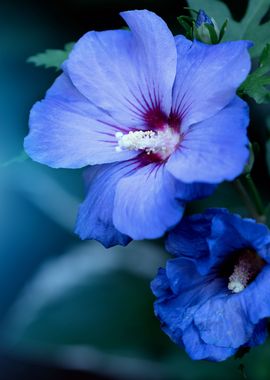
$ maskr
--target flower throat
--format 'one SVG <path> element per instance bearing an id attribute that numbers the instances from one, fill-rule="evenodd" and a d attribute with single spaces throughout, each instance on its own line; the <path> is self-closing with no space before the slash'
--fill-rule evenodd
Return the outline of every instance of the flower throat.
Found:
<path id="1" fill-rule="evenodd" d="M 254 250 L 250 249 L 244 249 L 239 251 L 238 255 L 238 259 L 234 262 L 233 271 L 229 277 L 228 288 L 230 290 L 234 293 L 238 293 L 244 290 L 248 285 L 250 283 L 254 280 L 261 270 L 265 264 L 265 261 L 260 257 L 257 254 Z"/>

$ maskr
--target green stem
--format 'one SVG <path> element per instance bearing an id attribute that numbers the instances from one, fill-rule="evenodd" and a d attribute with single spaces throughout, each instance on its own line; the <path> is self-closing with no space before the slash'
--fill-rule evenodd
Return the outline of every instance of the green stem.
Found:
<path id="1" fill-rule="evenodd" d="M 253 200 L 258 213 L 261 215 L 264 215 L 264 208 L 260 195 L 254 182 L 249 172 L 248 174 L 246 174 L 244 178 L 245 178 L 247 186 L 250 192 L 251 196 Z"/>
<path id="2" fill-rule="evenodd" d="M 236 182 L 236 186 L 242 197 L 244 202 L 252 217 L 258 221 L 258 222 L 265 223 L 266 219 L 265 215 L 264 214 L 264 207 L 260 196 L 256 186 L 249 172 L 239 178 Z"/>
<path id="3" fill-rule="evenodd" d="M 242 183 L 240 179 L 238 179 L 234 181 L 234 184 L 242 199 L 248 211 L 252 218 L 253 218 L 256 220 L 260 219 L 259 218 L 259 216 L 249 195 Z"/>

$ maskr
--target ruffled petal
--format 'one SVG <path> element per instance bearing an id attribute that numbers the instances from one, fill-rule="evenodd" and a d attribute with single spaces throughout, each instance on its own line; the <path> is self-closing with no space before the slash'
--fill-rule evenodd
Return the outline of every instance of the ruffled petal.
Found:
<path id="1" fill-rule="evenodd" d="M 208 261 L 210 253 L 208 244 L 207 239 L 211 232 L 212 221 L 207 218 L 204 214 L 199 214 L 183 218 L 181 222 L 171 231 L 169 233 L 165 243 L 166 249 L 172 254 L 176 256 L 180 256 L 185 257 L 196 260 L 195 263 L 200 262 Z"/>
<path id="2" fill-rule="evenodd" d="M 167 163 L 166 168 L 178 179 L 186 183 L 200 182 L 213 183 L 218 183 L 224 180 L 232 180 L 241 173 L 248 159 L 249 152 L 247 147 L 248 141 L 246 133 L 246 129 L 249 121 L 247 104 L 236 96 L 233 102 L 216 115 L 198 124 L 194 124 L 183 137 L 183 141 L 178 149 L 170 158 Z"/>
<path id="3" fill-rule="evenodd" d="M 129 243 L 131 239 L 127 236 L 119 232 L 114 226 L 112 219 L 115 190 L 117 183 L 123 176 L 128 175 L 132 169 L 132 165 L 129 162 L 125 163 L 102 165 L 94 166 L 87 169 L 85 175 L 85 179 L 87 190 L 87 197 L 80 207 L 76 225 L 76 233 L 83 239 L 94 239 L 99 241 L 107 248 L 118 244 L 121 245 L 125 245 Z"/>
<path id="4" fill-rule="evenodd" d="M 237 348 L 246 343 L 250 340 L 253 334 L 255 326 L 247 317 L 246 311 L 242 303 L 242 293 L 229 296 L 225 294 L 226 295 L 211 298 L 200 307 L 196 312 L 194 316 L 194 322 L 199 332 L 201 338 L 205 343 L 224 347 Z"/>
<path id="5" fill-rule="evenodd" d="M 270 265 L 266 265 L 255 279 L 242 293 L 243 302 L 246 308 L 247 313 L 249 318 L 254 324 L 266 318 L 270 317 L 270 296 L 269 298 L 270 290 Z"/>
<path id="6" fill-rule="evenodd" d="M 199 274 L 193 261 L 182 258 L 168 260 L 166 267 L 166 278 L 163 272 L 159 273 L 154 281 L 159 284 L 163 283 L 166 288 L 166 292 L 155 304 L 155 313 L 162 323 L 165 332 L 170 336 L 173 341 L 177 342 L 181 334 L 192 322 L 195 311 L 205 302 L 210 298 L 214 296 L 224 289 L 224 283 L 223 279 L 219 279 L 202 276 Z M 169 286 L 171 290 L 169 294 Z"/>
<path id="7" fill-rule="evenodd" d="M 89 165 L 114 162 L 125 160 L 136 156 L 137 152 L 124 151 L 120 152 L 116 152 L 117 140 L 114 135 L 118 131 L 126 131 L 123 127 L 115 125 L 110 117 L 99 110 L 77 91 L 67 76 L 62 74 L 55 82 L 51 88 L 47 93 L 45 100 L 35 104 L 30 113 L 30 133 L 25 139 L 24 146 L 27 153 L 34 160 L 56 168 L 60 167 L 65 168 L 77 168 Z"/>
<path id="8" fill-rule="evenodd" d="M 233 215 L 221 213 L 214 216 L 212 220 L 211 231 L 210 235 L 207 239 L 207 243 L 209 251 L 209 254 L 207 258 L 205 258 L 204 262 L 198 262 L 198 270 L 202 273 L 207 273 L 214 267 L 218 265 L 222 265 L 223 262 L 229 258 L 231 254 L 245 248 L 249 247 L 246 240 L 241 236 L 235 228 L 233 224 L 234 219 L 238 217 L 238 215 Z"/>
<path id="9" fill-rule="evenodd" d="M 242 242 L 245 242 L 245 246 L 254 248 L 257 253 L 266 261 L 270 264 L 270 232 L 268 228 L 265 224 L 256 223 L 255 219 L 246 219 L 248 218 L 242 219 L 239 215 L 235 215 L 229 220 L 233 225 L 234 229 L 238 232 L 241 237 Z M 229 219 L 229 217 L 226 218 Z"/>
<path id="10" fill-rule="evenodd" d="M 185 349 L 189 356 L 194 360 L 207 360 L 211 361 L 218 362 L 225 360 L 236 353 L 237 349 L 229 347 L 220 347 L 215 345 L 207 344 L 200 338 L 199 332 L 194 324 L 191 324 L 185 331 L 182 338 Z"/>
<path id="11" fill-rule="evenodd" d="M 138 168 L 136 173 L 120 180 L 117 186 L 114 207 L 113 220 L 114 224 L 118 230 L 138 240 L 148 238 L 156 238 L 162 236 L 164 232 L 175 225 L 182 217 L 184 210 L 184 206 L 176 198 L 176 181 L 166 170 L 163 165 L 150 164 L 146 166 Z"/>
<path id="12" fill-rule="evenodd" d="M 227 42 L 215 45 L 209 45 L 201 43 L 197 41 L 191 42 L 186 40 L 184 36 L 177 36 L 176 40 L 177 52 L 178 56 L 177 63 L 177 72 L 173 90 L 173 111 L 181 115 L 182 123 L 182 129 L 186 129 L 190 125 L 205 120 L 214 115 L 232 101 L 239 86 L 245 79 L 249 72 L 251 66 L 250 57 L 247 49 L 252 45 L 247 41 L 239 41 Z"/>
<path id="13" fill-rule="evenodd" d="M 267 337 L 267 319 L 260 321 L 255 327 L 251 339 L 247 342 L 245 346 L 251 347 L 255 347 L 256 346 L 264 343 Z"/>
<path id="14" fill-rule="evenodd" d="M 264 259 L 269 262 L 270 260 L 269 253 L 270 243 L 270 233 L 268 229 L 265 225 L 259 224 L 253 219 L 244 219 L 236 214 L 231 214 L 222 210 L 213 216 L 211 228 L 211 232 L 207 240 L 209 251 L 209 256 L 205 263 L 198 262 L 198 268 L 201 273 L 207 273 L 214 266 L 223 262 L 230 254 L 246 248 L 252 248 Z"/>
<path id="15" fill-rule="evenodd" d="M 159 268 L 158 273 L 154 280 L 151 283 L 151 289 L 153 293 L 156 297 L 162 297 L 162 298 L 170 295 L 171 291 L 169 282 L 167 278 L 165 269 L 161 268 Z"/>
<path id="16" fill-rule="evenodd" d="M 244 248 L 255 248 L 254 243 L 262 251 L 269 256 L 269 248 L 268 237 L 270 233 L 267 228 L 249 219 L 241 219 L 238 215 L 230 214 L 226 209 L 209 209 L 203 214 L 184 218 L 178 226 L 168 233 L 167 249 L 178 257 L 168 261 L 165 270 L 160 271 L 155 280 L 158 285 L 158 289 L 164 290 L 155 293 L 158 298 L 154 307 L 156 315 L 161 322 L 161 328 L 179 346 L 183 345 L 192 359 L 201 360 L 221 361 L 237 352 L 239 348 L 259 345 L 265 340 L 267 333 L 266 318 L 270 317 L 270 265 L 266 262 L 257 277 L 244 289 L 237 293 L 229 292 L 228 285 L 231 276 L 237 262 L 233 260 L 232 255 Z"/>
<path id="17" fill-rule="evenodd" d="M 158 109 L 169 115 L 172 101 L 172 89 L 176 71 L 177 56 L 174 38 L 164 21 L 154 13 L 144 10 L 123 12 L 121 15 L 129 25 L 131 31 L 121 30 L 98 32 L 90 32 L 84 35 L 75 46 L 64 66 L 64 70 L 68 72 L 75 86 L 92 102 L 107 112 L 116 120 L 122 124 L 131 127 L 136 127 L 141 124 L 142 129 L 146 119 L 146 114 L 152 109 Z"/>

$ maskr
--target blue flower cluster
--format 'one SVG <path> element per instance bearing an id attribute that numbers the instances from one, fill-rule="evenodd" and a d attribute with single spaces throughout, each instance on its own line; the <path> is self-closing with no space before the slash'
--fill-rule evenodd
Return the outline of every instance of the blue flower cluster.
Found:
<path id="1" fill-rule="evenodd" d="M 216 361 L 221 361 L 234 354 L 241 346 L 254 346 L 262 343 L 266 337 L 266 317 L 270 316 L 270 233 L 266 226 L 257 223 L 251 219 L 241 219 L 238 215 L 234 215 L 223 209 L 211 209 L 202 214 L 184 218 L 180 224 L 169 233 L 166 244 L 167 250 L 173 254 L 174 258 L 168 261 L 165 269 L 160 269 L 157 276 L 152 283 L 152 290 L 158 299 L 155 303 L 155 313 L 162 323 L 162 328 L 177 345 L 184 346 L 188 354 L 194 359 L 206 359 Z"/>
<path id="2" fill-rule="evenodd" d="M 225 360 L 242 346 L 253 346 L 264 341 L 266 334 L 265 318 L 270 315 L 270 299 L 269 254 L 270 234 L 266 227 L 248 219 L 242 219 L 223 210 L 209 210 L 203 214 L 182 219 L 186 202 L 210 195 L 221 181 L 235 179 L 243 170 L 249 155 L 247 133 L 249 118 L 248 105 L 236 95 L 236 90 L 248 75 L 251 65 L 248 50 L 252 43 L 246 41 L 235 41 L 211 45 L 189 40 L 180 35 L 173 36 L 164 21 L 152 12 L 142 10 L 121 13 L 130 29 L 86 33 L 75 45 L 69 57 L 63 64 L 63 72 L 48 91 L 44 100 L 35 104 L 30 115 L 30 132 L 25 141 L 26 152 L 35 160 L 55 168 L 85 168 L 86 198 L 79 210 L 76 231 L 82 239 L 96 239 L 107 247 L 118 244 L 125 245 L 132 239 L 158 238 L 168 231 L 167 248 L 174 256 L 158 274 L 152 284 L 152 289 L 157 298 L 154 311 L 162 324 L 162 328 L 174 342 L 184 347 L 193 359 Z M 201 10 L 196 23 L 212 22 Z"/>

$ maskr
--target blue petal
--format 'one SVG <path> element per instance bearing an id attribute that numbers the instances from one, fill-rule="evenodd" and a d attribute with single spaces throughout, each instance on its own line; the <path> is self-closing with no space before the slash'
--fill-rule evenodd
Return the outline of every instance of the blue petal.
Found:
<path id="1" fill-rule="evenodd" d="M 122 232 L 137 240 L 148 238 L 156 238 L 162 236 L 167 230 L 175 225 L 182 217 L 184 210 L 184 206 L 176 198 L 176 186 L 174 178 L 168 173 L 164 167 L 154 164 L 150 164 L 144 167 L 138 168 L 137 172 L 120 180 L 117 186 L 114 205 L 113 222 L 117 229 Z"/>
<path id="2" fill-rule="evenodd" d="M 165 269 L 161 268 L 159 268 L 158 272 L 155 278 L 151 283 L 151 289 L 153 293 L 156 297 L 165 297 L 171 294 L 169 282 L 167 278 Z"/>
<path id="3" fill-rule="evenodd" d="M 158 107 L 169 115 L 172 99 L 172 89 L 176 71 L 176 64 L 177 56 L 174 38 L 164 21 L 154 13 L 144 10 L 120 13 L 129 26 L 132 32 L 123 30 L 99 32 L 90 32 L 84 35 L 75 46 L 64 66 L 76 87 L 90 100 L 99 107 L 109 112 L 112 117 L 123 125 L 137 127 L 138 123 L 143 125 L 143 115 L 148 108 Z"/>
<path id="4" fill-rule="evenodd" d="M 215 345 L 226 347 L 237 348 L 246 343 L 251 339 L 255 326 L 249 319 L 243 306 L 241 293 L 237 294 L 231 295 L 226 294 L 212 298 L 202 305 L 196 312 L 194 316 L 194 322 L 199 332 L 201 338 L 205 343 Z"/>
<path id="5" fill-rule="evenodd" d="M 253 247 L 259 255 L 269 263 L 270 263 L 270 232 L 266 225 L 257 223 L 254 219 L 242 219 L 239 215 L 235 215 L 229 219 L 233 225 L 235 229 L 239 234 L 241 236 L 241 240 L 245 242 L 245 245 L 249 247 Z"/>
<path id="6" fill-rule="evenodd" d="M 35 104 L 30 113 L 30 133 L 25 139 L 24 145 L 26 151 L 30 157 L 37 161 L 56 168 L 60 167 L 67 168 L 77 168 L 92 164 L 106 163 L 120 161 L 135 157 L 137 153 L 126 151 L 120 152 L 116 152 L 117 140 L 114 135 L 118 130 L 125 131 L 125 129 L 115 123 L 110 117 L 99 110 L 82 95 L 78 92 L 66 75 L 61 75 L 55 82 L 51 88 L 47 93 L 45 100 Z"/>
<path id="7" fill-rule="evenodd" d="M 256 346 L 264 343 L 267 337 L 267 321 L 266 319 L 261 321 L 255 326 L 252 337 L 251 338 L 245 345 L 245 346 L 254 347 Z"/>
<path id="8" fill-rule="evenodd" d="M 207 240 L 208 247 L 209 251 L 209 255 L 207 259 L 204 263 L 198 263 L 198 266 L 201 273 L 208 273 L 209 270 L 215 266 L 220 265 L 232 254 L 237 251 L 241 249 L 246 248 L 249 246 L 246 241 L 239 233 L 235 228 L 233 223 L 236 217 L 238 219 L 238 215 L 221 213 L 215 215 L 212 220 L 211 231 Z"/>
<path id="9" fill-rule="evenodd" d="M 255 324 L 266 318 L 270 317 L 270 296 L 269 298 L 270 290 L 270 265 L 266 265 L 260 273 L 252 283 L 242 292 L 243 302 L 246 308 L 248 317 L 251 321 Z"/>
<path id="10" fill-rule="evenodd" d="M 225 360 L 236 353 L 237 349 L 229 347 L 220 347 L 215 345 L 207 344 L 200 338 L 199 333 L 196 327 L 192 323 L 185 331 L 182 339 L 185 347 L 186 351 L 193 360 L 208 360 L 212 361 L 217 362 Z"/>
<path id="11" fill-rule="evenodd" d="M 166 289 L 161 296 L 157 293 L 158 298 L 154 305 L 156 315 L 160 320 L 163 331 L 178 345 L 184 345 L 187 352 L 193 359 L 204 359 L 216 361 L 224 360 L 235 353 L 241 346 L 253 346 L 263 343 L 267 335 L 266 326 L 266 320 L 270 315 L 270 265 L 266 264 L 256 278 L 241 292 L 234 294 L 228 290 L 228 278 L 221 273 L 222 266 L 234 251 L 244 248 L 257 246 L 263 254 L 269 255 L 269 237 L 270 233 L 267 228 L 249 219 L 242 219 L 237 215 L 230 214 L 226 209 L 209 209 L 203 214 L 184 218 L 176 228 L 170 232 L 167 242 L 167 249 L 178 257 L 168 261 L 165 270 L 159 278 L 159 288 Z"/>
<path id="12" fill-rule="evenodd" d="M 183 297 L 185 291 L 194 291 L 195 287 L 204 287 L 204 285 L 207 280 L 203 277 L 197 272 L 196 267 L 192 259 L 186 259 L 181 257 L 176 259 L 168 260 L 166 266 L 166 273 L 172 292 L 176 295 L 181 294 Z M 189 300 L 192 304 L 191 300 Z"/>
<path id="13" fill-rule="evenodd" d="M 247 161 L 249 153 L 247 147 L 248 141 L 246 131 L 249 121 L 247 104 L 236 96 L 231 103 L 214 116 L 197 124 L 192 125 L 183 137 L 181 144 L 177 151 L 171 156 L 167 163 L 166 168 L 178 179 L 186 183 L 203 182 L 215 184 L 227 180 L 232 180 L 241 173 Z"/>
<path id="14" fill-rule="evenodd" d="M 252 222 L 242 219 L 238 215 L 230 214 L 226 209 L 209 209 L 203 214 L 193 215 L 189 217 L 183 218 L 180 224 L 170 231 L 166 243 L 166 249 L 171 253 L 177 256 L 181 255 L 195 259 L 197 268 L 200 274 L 208 274 L 212 268 L 220 264 L 233 252 L 243 248 L 252 247 L 252 242 L 248 240 L 253 240 L 255 236 L 254 231 L 245 233 L 245 227 L 249 228 L 248 222 L 253 226 L 254 230 L 258 228 L 260 233 L 262 226 Z M 241 231 L 240 225 L 244 228 Z"/>
<path id="15" fill-rule="evenodd" d="M 99 241 L 107 248 L 118 244 L 121 245 L 125 245 L 129 243 L 131 239 L 127 236 L 121 233 L 114 227 L 112 219 L 113 207 L 116 186 L 119 179 L 126 175 L 128 175 L 131 169 L 132 169 L 130 163 L 122 163 L 118 164 L 113 164 L 94 166 L 87 169 L 85 178 L 87 189 L 87 197 L 80 207 L 76 227 L 76 233 L 79 234 L 82 239 L 94 239 Z"/>
<path id="16" fill-rule="evenodd" d="M 259 224 L 253 219 L 242 219 L 239 215 L 222 212 L 215 215 L 212 220 L 212 229 L 211 234 L 207 240 L 210 253 L 208 263 L 205 263 L 208 269 L 219 263 L 222 263 L 225 258 L 229 256 L 229 254 L 244 248 L 254 248 L 259 255 L 267 261 L 269 261 L 270 233 L 268 229 L 265 225 Z"/>
<path id="17" fill-rule="evenodd" d="M 177 72 L 173 90 L 173 109 L 182 115 L 182 130 L 186 130 L 188 126 L 207 119 L 221 110 L 232 101 L 239 86 L 245 79 L 249 72 L 251 65 L 248 49 L 250 42 L 246 41 L 239 41 L 227 42 L 215 45 L 208 45 L 195 41 L 192 43 L 184 38 L 176 38 L 178 59 L 177 62 Z"/>
<path id="18" fill-rule="evenodd" d="M 158 276 L 160 282 L 164 281 L 168 295 L 161 298 L 155 303 L 155 313 L 161 321 L 166 333 L 176 342 L 179 337 L 180 332 L 183 331 L 189 326 L 193 319 L 195 311 L 205 302 L 210 298 L 224 290 L 224 281 L 222 280 L 211 277 L 201 276 L 197 271 L 196 267 L 192 261 L 187 259 L 179 258 L 178 259 L 168 260 L 166 267 L 166 274 L 167 278 L 164 279 L 164 272 L 162 277 Z M 170 294 L 168 290 L 168 283 L 172 292 Z M 177 331 L 177 335 L 175 335 L 175 331 Z"/>
<path id="19" fill-rule="evenodd" d="M 207 243 L 207 239 L 211 232 L 211 220 L 207 220 L 203 215 L 194 215 L 192 216 L 183 218 L 181 222 L 171 231 L 169 233 L 166 242 L 166 249 L 171 253 L 176 256 L 185 256 L 200 262 L 203 261 L 208 260 L 209 256 L 209 248 Z"/>
<path id="20" fill-rule="evenodd" d="M 198 183 L 188 184 L 182 183 L 184 182 L 177 181 L 177 198 L 186 201 L 190 201 L 207 197 L 211 195 L 215 190 L 217 186 L 203 183 Z"/>

